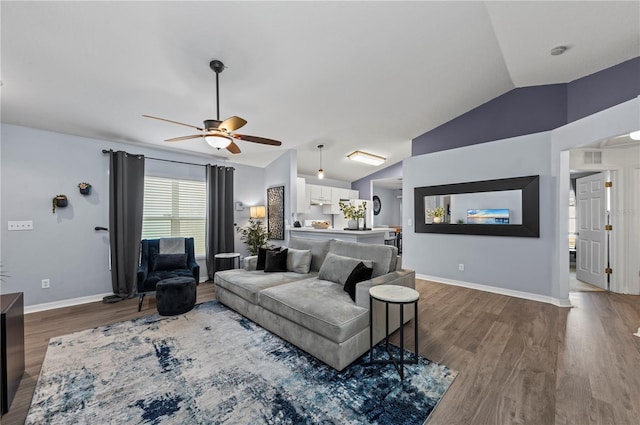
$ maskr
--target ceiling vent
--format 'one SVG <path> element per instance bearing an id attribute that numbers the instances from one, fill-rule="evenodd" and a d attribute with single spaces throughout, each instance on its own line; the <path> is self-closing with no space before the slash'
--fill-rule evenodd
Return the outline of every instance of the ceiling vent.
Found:
<path id="1" fill-rule="evenodd" d="M 600 151 L 584 151 L 584 164 L 602 164 L 602 152 Z"/>

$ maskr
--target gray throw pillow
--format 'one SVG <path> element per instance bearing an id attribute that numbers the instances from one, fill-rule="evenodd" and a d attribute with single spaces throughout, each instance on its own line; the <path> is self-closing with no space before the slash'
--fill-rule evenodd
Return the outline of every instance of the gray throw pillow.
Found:
<path id="1" fill-rule="evenodd" d="M 309 273 L 312 259 L 312 255 L 310 250 L 303 250 L 288 248 L 287 261 L 287 270 L 293 272 L 303 274 Z"/>
<path id="2" fill-rule="evenodd" d="M 318 276 L 319 279 L 326 280 L 344 285 L 356 266 L 361 263 L 370 268 L 372 267 L 372 262 L 368 260 L 364 260 L 336 255 L 330 252 L 327 255 L 320 269 Z"/>

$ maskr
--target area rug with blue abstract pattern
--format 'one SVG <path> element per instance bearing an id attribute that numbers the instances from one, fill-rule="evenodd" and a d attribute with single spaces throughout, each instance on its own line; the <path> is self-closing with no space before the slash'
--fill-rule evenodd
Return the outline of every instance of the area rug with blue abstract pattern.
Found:
<path id="1" fill-rule="evenodd" d="M 377 424 L 422 424 L 440 400 L 458 372 L 420 357 L 419 364 L 405 366 L 405 379 L 402 383 L 393 365 L 368 365 L 366 354 L 340 373 L 217 302 L 213 301 L 197 305 L 191 312 L 179 316 L 163 317 L 156 314 L 134 320 L 96 328 L 51 339 L 26 421 L 27 424 Z"/>

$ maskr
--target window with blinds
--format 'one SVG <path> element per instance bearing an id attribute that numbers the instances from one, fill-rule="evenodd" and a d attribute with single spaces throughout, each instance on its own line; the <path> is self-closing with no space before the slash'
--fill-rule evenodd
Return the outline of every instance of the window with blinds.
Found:
<path id="1" fill-rule="evenodd" d="M 194 237 L 195 251 L 196 256 L 205 256 L 206 188 L 205 182 L 188 180 L 183 180 L 145 176 L 144 185 L 144 201 L 142 239 L 150 239 L 168 237 Z"/>

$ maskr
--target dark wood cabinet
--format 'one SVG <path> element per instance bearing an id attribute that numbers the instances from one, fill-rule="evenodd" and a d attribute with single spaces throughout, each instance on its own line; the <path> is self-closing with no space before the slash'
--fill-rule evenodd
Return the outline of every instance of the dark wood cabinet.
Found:
<path id="1" fill-rule="evenodd" d="M 2 414 L 8 411 L 20 383 L 25 368 L 24 345 L 24 311 L 23 292 L 0 295 L 1 317 L 1 328 L 0 332 L 1 348 L 1 394 L 0 394 Z"/>

